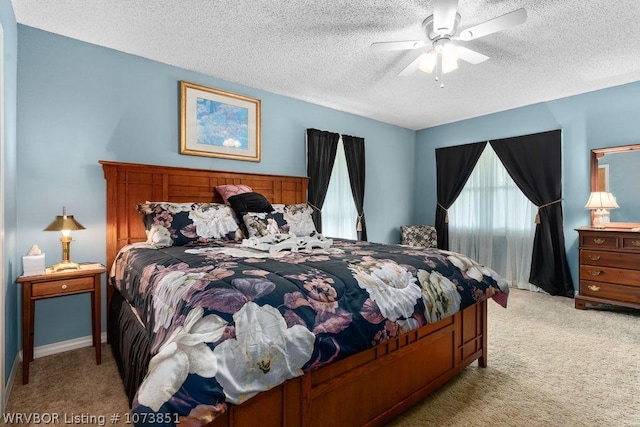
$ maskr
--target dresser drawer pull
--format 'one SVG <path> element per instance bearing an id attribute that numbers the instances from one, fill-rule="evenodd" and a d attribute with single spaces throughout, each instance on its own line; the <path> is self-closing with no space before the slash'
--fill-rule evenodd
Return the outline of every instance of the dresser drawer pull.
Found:
<path id="1" fill-rule="evenodd" d="M 588 270 L 588 273 L 593 276 L 598 276 L 603 273 L 601 272 L 603 271 L 595 270 Z"/>
<path id="2" fill-rule="evenodd" d="M 64 284 L 60 287 L 64 290 L 68 289 L 67 288 L 67 285 L 65 284 Z"/>
<path id="3" fill-rule="evenodd" d="M 633 240 L 632 243 L 632 245 L 636 247 L 640 247 L 640 240 Z"/>
<path id="4" fill-rule="evenodd" d="M 596 261 L 600 259 L 601 258 L 600 255 L 595 255 L 592 254 L 588 255 L 588 257 L 590 260 Z"/>
<path id="5" fill-rule="evenodd" d="M 601 238 L 594 238 L 593 240 L 595 244 L 601 245 L 602 244 L 605 242 L 605 239 Z"/>
<path id="6" fill-rule="evenodd" d="M 589 285 L 588 288 L 592 291 L 596 292 L 600 291 L 600 287 L 595 285 Z"/>

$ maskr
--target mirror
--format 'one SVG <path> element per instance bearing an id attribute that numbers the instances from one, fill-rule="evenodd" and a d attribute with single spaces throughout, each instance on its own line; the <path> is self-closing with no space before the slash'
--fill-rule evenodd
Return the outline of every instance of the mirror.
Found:
<path id="1" fill-rule="evenodd" d="M 631 228 L 639 226 L 640 216 L 640 144 L 596 149 L 591 150 L 591 191 L 603 191 L 610 192 L 615 198 L 620 208 L 610 210 L 610 227 L 621 228 Z"/>

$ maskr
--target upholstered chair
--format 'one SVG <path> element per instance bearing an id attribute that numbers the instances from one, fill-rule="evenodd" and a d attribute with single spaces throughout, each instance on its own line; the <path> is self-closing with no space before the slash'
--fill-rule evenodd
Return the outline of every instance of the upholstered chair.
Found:
<path id="1" fill-rule="evenodd" d="M 404 245 L 420 247 L 437 247 L 437 233 L 434 226 L 426 225 L 407 225 L 400 227 L 401 239 L 401 244 Z"/>

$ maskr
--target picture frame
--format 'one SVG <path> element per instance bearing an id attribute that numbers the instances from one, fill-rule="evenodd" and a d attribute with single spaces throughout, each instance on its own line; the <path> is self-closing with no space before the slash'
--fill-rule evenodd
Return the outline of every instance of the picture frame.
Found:
<path id="1" fill-rule="evenodd" d="M 192 83 L 180 81 L 180 154 L 259 162 L 261 158 L 261 100 Z"/>

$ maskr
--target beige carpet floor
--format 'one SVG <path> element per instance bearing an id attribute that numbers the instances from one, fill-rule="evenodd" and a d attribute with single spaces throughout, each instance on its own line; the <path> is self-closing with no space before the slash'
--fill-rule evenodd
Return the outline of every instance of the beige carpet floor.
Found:
<path id="1" fill-rule="evenodd" d="M 448 426 L 605 427 L 640 426 L 640 311 L 608 307 L 601 309 L 577 310 L 573 308 L 573 300 L 512 289 L 507 310 L 490 301 L 489 308 L 489 355 L 487 368 L 469 367 L 446 385 L 391 423 L 392 427 L 427 426 Z M 18 374 L 4 415 L 18 412 L 57 413 L 60 417 L 60 424 L 65 424 L 65 417 L 104 416 L 107 425 L 125 425 L 128 406 L 110 349 L 104 344 L 102 365 L 96 366 L 92 347 L 36 359 L 32 364 L 29 384 L 24 387 Z M 120 422 L 113 424 L 110 416 L 115 413 L 120 415 Z M 24 426 L 29 423 L 8 424 Z"/>

